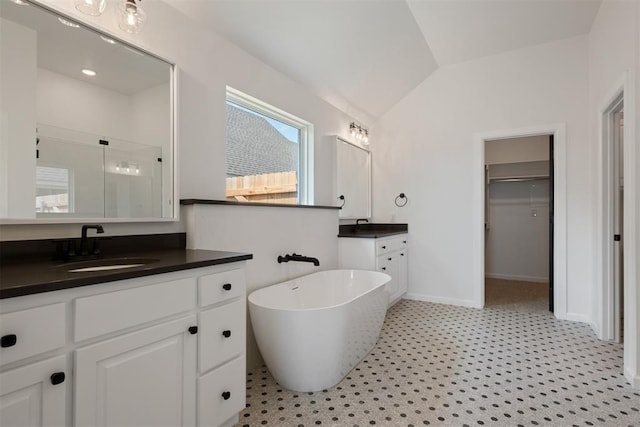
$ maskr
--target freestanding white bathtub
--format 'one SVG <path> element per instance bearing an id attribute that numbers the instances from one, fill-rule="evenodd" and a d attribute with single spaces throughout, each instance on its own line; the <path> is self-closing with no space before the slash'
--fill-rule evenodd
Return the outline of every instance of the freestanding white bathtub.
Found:
<path id="1" fill-rule="evenodd" d="M 350 270 L 330 270 L 316 273 L 260 289 L 249 295 L 249 306 L 251 321 L 258 346 L 269 370 L 277 382 L 287 389 L 304 392 L 319 391 L 333 386 L 339 382 L 371 351 L 378 339 L 386 313 L 389 296 L 383 287 L 391 278 L 386 274 L 372 271 Z"/>

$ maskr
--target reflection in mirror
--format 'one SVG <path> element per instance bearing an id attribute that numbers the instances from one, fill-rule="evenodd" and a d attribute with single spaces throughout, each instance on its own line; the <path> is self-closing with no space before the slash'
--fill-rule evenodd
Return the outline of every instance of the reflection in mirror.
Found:
<path id="1" fill-rule="evenodd" d="M 344 219 L 369 218 L 371 215 L 370 193 L 371 189 L 370 181 L 371 177 L 371 153 L 364 149 L 337 138 L 337 183 L 338 197 L 343 196 L 339 204 L 343 206 L 339 213 L 339 218 Z"/>
<path id="2" fill-rule="evenodd" d="M 136 218 L 175 218 L 174 208 L 173 73 L 172 64 L 137 49 L 108 35 L 99 33 L 70 19 L 31 3 L 21 4 L 0 0 L 0 169 L 0 219 L 20 219 L 111 218 L 123 219 Z"/>

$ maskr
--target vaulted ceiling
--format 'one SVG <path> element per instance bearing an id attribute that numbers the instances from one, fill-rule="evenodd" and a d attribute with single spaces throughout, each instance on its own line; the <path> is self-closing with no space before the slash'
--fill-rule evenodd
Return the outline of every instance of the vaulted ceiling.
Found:
<path id="1" fill-rule="evenodd" d="M 306 85 L 320 97 L 368 124 L 382 115 L 439 67 L 543 43 L 588 33 L 602 0 L 190 0 L 171 2 L 177 9 L 208 26 L 213 30 L 267 64 Z"/>

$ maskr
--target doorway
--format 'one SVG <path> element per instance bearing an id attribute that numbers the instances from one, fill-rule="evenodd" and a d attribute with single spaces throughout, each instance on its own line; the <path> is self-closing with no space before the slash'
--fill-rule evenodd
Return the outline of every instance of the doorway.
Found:
<path id="1" fill-rule="evenodd" d="M 605 191 L 604 204 L 605 225 L 604 236 L 604 251 L 607 255 L 605 263 L 605 282 L 608 286 L 609 301 L 608 305 L 609 327 L 609 338 L 617 342 L 623 342 L 624 314 L 624 218 L 624 169 L 623 165 L 624 151 L 624 105 L 623 94 L 619 94 L 614 100 L 603 116 L 605 175 L 604 187 Z"/>
<path id="2" fill-rule="evenodd" d="M 507 309 L 522 312 L 553 312 L 554 304 L 553 279 L 553 236 L 554 232 L 553 221 L 553 135 L 529 136 L 484 141 L 485 183 L 485 212 L 484 216 L 485 266 L 484 298 L 486 307 Z"/>

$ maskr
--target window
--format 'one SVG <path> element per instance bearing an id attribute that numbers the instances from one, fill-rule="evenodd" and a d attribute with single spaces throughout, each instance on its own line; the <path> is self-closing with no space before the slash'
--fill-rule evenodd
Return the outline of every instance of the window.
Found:
<path id="1" fill-rule="evenodd" d="M 71 186 L 70 171 L 64 168 L 60 168 L 43 166 L 36 166 L 36 197 L 35 201 L 36 207 L 36 213 L 68 213 L 73 212 L 72 200 L 70 200 Z"/>
<path id="2" fill-rule="evenodd" d="M 313 174 L 313 126 L 314 125 L 227 86 L 226 162 L 226 199 L 234 201 L 293 204 L 313 204 L 312 180 Z"/>

